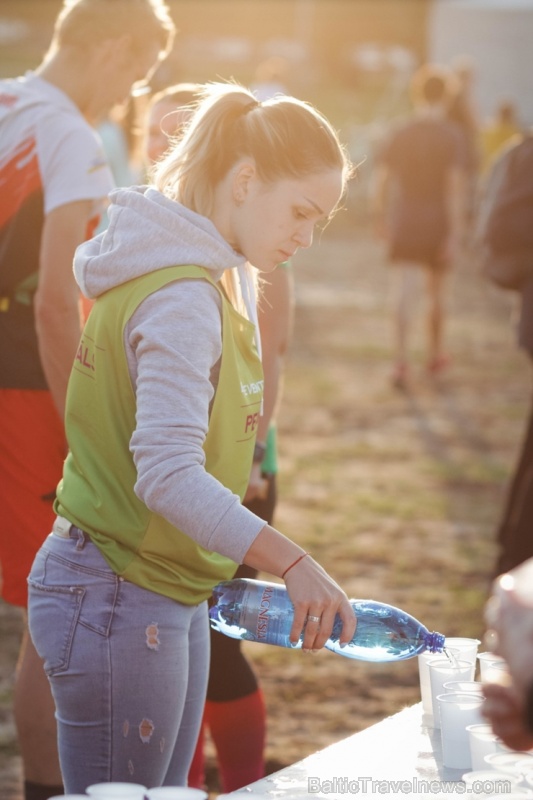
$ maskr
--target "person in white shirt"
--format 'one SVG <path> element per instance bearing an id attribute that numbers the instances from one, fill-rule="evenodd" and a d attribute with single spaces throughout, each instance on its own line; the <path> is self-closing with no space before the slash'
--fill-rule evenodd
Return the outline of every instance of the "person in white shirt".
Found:
<path id="1" fill-rule="evenodd" d="M 0 560 L 3 599 L 24 608 L 27 601 L 27 577 L 34 557 L 53 522 L 53 500 L 66 451 L 63 420 L 67 382 L 80 337 L 79 292 L 71 269 L 75 248 L 92 234 L 113 183 L 95 127 L 114 105 L 126 99 L 134 85 L 145 81 L 171 47 L 175 28 L 164 0 L 66 0 L 56 22 L 52 43 L 40 66 L 23 77 L 0 81 L 0 180 L 2 186 L 0 220 L 0 490 L 2 521 L 0 528 Z M 48 681 L 30 640 L 24 635 L 14 690 L 14 711 L 24 772 L 26 800 L 42 800 L 61 791 L 61 780 L 56 749 L 55 719 Z"/>

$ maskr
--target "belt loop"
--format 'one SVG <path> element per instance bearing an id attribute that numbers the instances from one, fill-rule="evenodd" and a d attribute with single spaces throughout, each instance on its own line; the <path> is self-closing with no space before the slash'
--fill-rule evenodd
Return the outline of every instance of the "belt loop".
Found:
<path id="1" fill-rule="evenodd" d="M 87 540 L 87 536 L 85 532 L 79 528 L 73 525 L 71 532 L 72 534 L 76 534 L 77 536 L 76 550 L 79 551 L 83 550 L 85 546 Z"/>

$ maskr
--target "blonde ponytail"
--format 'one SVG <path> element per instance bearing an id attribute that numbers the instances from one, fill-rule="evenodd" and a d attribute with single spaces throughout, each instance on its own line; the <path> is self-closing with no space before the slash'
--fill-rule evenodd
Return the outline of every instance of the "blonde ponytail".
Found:
<path id="1" fill-rule="evenodd" d="M 205 216 L 209 216 L 212 209 L 215 188 L 239 159 L 246 156 L 253 158 L 260 178 L 267 183 L 284 178 L 299 178 L 328 169 L 341 169 L 346 183 L 351 171 L 350 161 L 334 130 L 328 121 L 311 105 L 291 97 L 279 96 L 260 103 L 249 89 L 230 83 L 211 83 L 204 87 L 197 109 L 185 130 L 175 145 L 153 171 L 154 184 L 162 193 Z"/>
<path id="2" fill-rule="evenodd" d="M 168 197 L 209 218 L 213 210 L 215 189 L 236 162 L 243 157 L 251 157 L 254 161 L 259 178 L 266 183 L 285 178 L 300 178 L 329 169 L 341 169 L 345 185 L 351 173 L 351 163 L 332 126 L 313 106 L 294 98 L 281 95 L 260 103 L 248 89 L 234 83 L 211 83 L 205 85 L 196 111 L 175 145 L 155 167 L 152 174 L 155 187 Z M 234 300 L 236 294 L 231 284 L 226 288 Z"/>

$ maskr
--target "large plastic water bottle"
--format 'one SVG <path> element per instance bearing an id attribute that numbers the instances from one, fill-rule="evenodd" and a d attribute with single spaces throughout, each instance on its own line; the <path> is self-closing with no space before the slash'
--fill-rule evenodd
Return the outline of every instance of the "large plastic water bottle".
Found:
<path id="1" fill-rule="evenodd" d="M 301 648 L 303 635 L 297 644 L 292 644 L 289 639 L 294 609 L 284 585 L 248 579 L 235 579 L 219 583 L 213 590 L 213 603 L 209 612 L 211 627 L 229 637 L 292 648 Z M 445 639 L 443 634 L 428 631 L 420 622 L 402 610 L 387 604 L 365 599 L 349 600 L 357 618 L 356 632 L 352 640 L 342 648 L 338 645 L 343 623 L 337 615 L 332 633 L 325 645 L 327 649 L 349 658 L 377 662 L 396 661 L 411 658 L 427 650 L 431 652 L 443 652 Z"/>

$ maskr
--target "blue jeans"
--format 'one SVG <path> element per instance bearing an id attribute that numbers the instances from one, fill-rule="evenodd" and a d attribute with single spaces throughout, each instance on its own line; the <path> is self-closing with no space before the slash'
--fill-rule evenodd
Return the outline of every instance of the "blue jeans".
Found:
<path id="1" fill-rule="evenodd" d="M 82 531 L 73 526 L 67 539 L 51 533 L 35 558 L 29 578 L 28 620 L 31 636 L 49 677 L 56 708 L 60 762 L 66 793 L 83 793 L 89 784 L 108 781 L 137 782 L 150 788 L 162 785 L 185 785 L 200 726 L 205 697 L 209 662 L 209 633 L 206 601 L 197 606 L 187 606 L 121 579 L 109 567 L 98 549 Z"/>

